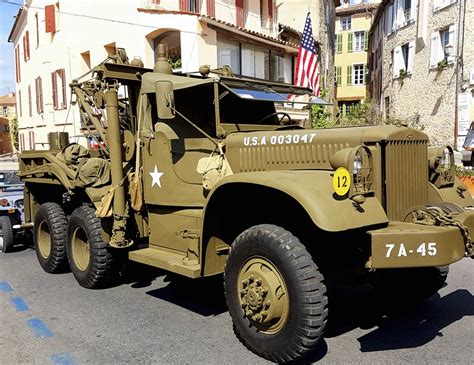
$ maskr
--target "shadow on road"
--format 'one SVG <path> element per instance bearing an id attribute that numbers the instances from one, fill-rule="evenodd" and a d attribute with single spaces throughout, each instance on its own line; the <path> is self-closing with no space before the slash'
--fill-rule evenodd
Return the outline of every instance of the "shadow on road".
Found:
<path id="1" fill-rule="evenodd" d="M 170 274 L 164 279 L 170 283 L 165 287 L 156 289 L 146 293 L 160 299 L 167 301 L 206 317 L 218 315 L 227 311 L 225 300 L 222 275 L 208 278 L 204 278 L 197 280 L 190 279 L 175 275 Z"/>

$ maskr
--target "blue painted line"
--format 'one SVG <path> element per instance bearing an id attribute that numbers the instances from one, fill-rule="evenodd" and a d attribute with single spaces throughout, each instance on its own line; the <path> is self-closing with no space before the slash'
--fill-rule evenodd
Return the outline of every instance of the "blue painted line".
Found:
<path id="1" fill-rule="evenodd" d="M 62 354 L 57 354 L 50 356 L 50 358 L 51 362 L 55 365 L 76 365 L 77 363 L 70 353 L 64 353 Z"/>
<path id="2" fill-rule="evenodd" d="M 54 335 L 53 334 L 49 329 L 44 322 L 37 318 L 33 318 L 26 321 L 27 325 L 29 326 L 33 333 L 34 337 L 43 338 L 51 337 Z"/>
<path id="3" fill-rule="evenodd" d="M 9 292 L 13 292 L 14 290 L 11 285 L 7 282 L 0 282 L 0 292 L 8 293 Z"/>
<path id="4" fill-rule="evenodd" d="M 20 297 L 17 297 L 10 299 L 10 301 L 18 312 L 27 311 L 29 310 L 28 304 Z"/>

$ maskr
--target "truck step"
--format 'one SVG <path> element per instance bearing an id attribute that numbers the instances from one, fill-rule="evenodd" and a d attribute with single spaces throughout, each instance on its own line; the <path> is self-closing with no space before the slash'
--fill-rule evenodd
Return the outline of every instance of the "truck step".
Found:
<path id="1" fill-rule="evenodd" d="M 201 276 L 201 265 L 198 263 L 188 261 L 186 255 L 167 251 L 154 247 L 152 248 L 145 248 L 129 252 L 129 259 L 134 261 L 152 266 L 166 270 L 192 278 L 196 278 Z"/>

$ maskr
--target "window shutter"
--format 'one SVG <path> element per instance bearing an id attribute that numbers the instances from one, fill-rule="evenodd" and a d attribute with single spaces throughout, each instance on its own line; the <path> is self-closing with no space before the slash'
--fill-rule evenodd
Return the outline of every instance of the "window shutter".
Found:
<path id="1" fill-rule="evenodd" d="M 368 34 L 369 32 L 368 31 L 364 31 L 364 35 L 365 51 L 369 50 L 368 49 L 368 42 L 369 44 Z"/>
<path id="2" fill-rule="evenodd" d="M 32 117 L 32 106 L 31 89 L 31 85 L 29 85 L 28 88 L 28 97 L 29 113 L 29 117 Z"/>
<path id="3" fill-rule="evenodd" d="M 431 38 L 430 60 L 430 68 L 436 68 L 438 64 L 438 62 L 442 61 L 444 58 L 444 52 L 439 32 L 433 32 Z"/>
<path id="4" fill-rule="evenodd" d="M 52 33 L 56 32 L 56 28 L 55 9 L 55 5 L 53 4 L 54 5 L 49 5 L 45 6 L 45 32 L 48 33 Z"/>
<path id="5" fill-rule="evenodd" d="M 343 34 L 341 33 L 339 34 L 337 34 L 337 53 L 342 53 L 342 49 L 343 45 L 342 41 L 343 39 Z"/>
<path id="6" fill-rule="evenodd" d="M 26 54 L 27 56 L 26 47 L 26 39 L 25 34 L 22 38 L 23 48 L 23 54 L 24 58 L 23 56 L 25 63 L 26 61 Z"/>
<path id="7" fill-rule="evenodd" d="M 341 80 L 342 68 L 340 66 L 336 66 L 336 84 L 337 86 L 341 86 Z"/>
<path id="8" fill-rule="evenodd" d="M 25 145 L 24 134 L 22 133 L 20 133 L 19 137 L 20 147 L 20 151 L 24 151 L 25 149 Z"/>
<path id="9" fill-rule="evenodd" d="M 58 108 L 58 98 L 57 81 L 56 72 L 52 72 L 51 74 L 52 82 L 52 88 L 53 106 L 54 110 L 57 110 Z"/>
<path id="10" fill-rule="evenodd" d="M 21 90 L 19 90 L 18 92 L 18 96 L 19 110 L 19 114 L 21 118 L 22 116 L 22 103 Z"/>
<path id="11" fill-rule="evenodd" d="M 404 0 L 397 0 L 396 3 L 396 22 L 395 20 L 396 28 L 398 28 L 403 27 L 406 23 L 405 15 L 403 6 Z"/>
<path id="12" fill-rule="evenodd" d="M 236 12 L 236 25 L 239 27 L 243 27 L 244 25 L 244 13 L 243 9 L 244 5 L 244 1 L 242 0 L 235 0 Z"/>
<path id="13" fill-rule="evenodd" d="M 364 84 L 367 84 L 369 80 L 369 74 L 367 64 L 364 64 L 363 67 L 363 72 Z"/>
<path id="14" fill-rule="evenodd" d="M 451 56 L 449 56 L 447 60 L 449 64 L 450 63 L 453 63 L 457 54 L 456 39 L 456 27 L 455 25 L 451 25 L 449 28 L 449 43 L 452 47 L 452 51 Z"/>
<path id="15" fill-rule="evenodd" d="M 36 106 L 36 110 L 38 114 L 40 113 L 39 106 L 39 93 L 38 78 L 36 78 L 35 81 L 35 96 Z"/>
<path id="16" fill-rule="evenodd" d="M 25 49 L 26 55 L 26 59 L 29 60 L 30 58 L 30 48 L 29 35 L 29 31 L 26 31 L 25 35 L 26 43 L 26 51 Z"/>
<path id="17" fill-rule="evenodd" d="M 416 18 L 416 16 L 417 6 L 416 6 L 418 1 L 414 0 L 411 0 L 410 15 L 410 20 L 415 20 Z M 420 0 L 422 1 L 424 0 Z M 408 19 L 407 20 L 408 22 Z"/>
<path id="18" fill-rule="evenodd" d="M 393 78 L 398 78 L 400 75 L 400 69 L 404 69 L 403 62 L 404 64 L 402 53 L 401 46 L 397 46 L 394 50 L 393 55 Z"/>
<path id="19" fill-rule="evenodd" d="M 407 73 L 412 73 L 413 71 L 413 66 L 415 51 L 415 41 L 411 41 L 409 44 L 408 53 L 408 58 Z"/>
<path id="20" fill-rule="evenodd" d="M 44 111 L 43 95 L 42 86 L 42 80 L 40 76 L 39 81 L 39 86 L 38 84 L 39 93 L 39 97 L 40 113 L 41 115 Z"/>
<path id="21" fill-rule="evenodd" d="M 352 85 L 352 66 L 347 66 L 347 85 L 350 86 Z"/>
<path id="22" fill-rule="evenodd" d="M 40 47 L 39 46 L 39 20 L 38 16 L 39 16 L 37 12 L 35 15 L 36 37 L 36 48 Z"/>
<path id="23" fill-rule="evenodd" d="M 60 70 L 60 74 L 62 85 L 62 101 L 61 106 L 62 108 L 66 108 L 66 103 L 67 105 L 66 98 L 66 87 L 65 74 L 65 70 L 63 69 Z"/>
<path id="24" fill-rule="evenodd" d="M 387 8 L 386 27 L 386 33 L 388 34 L 392 33 L 393 15 L 393 5 L 391 5 Z"/>
<path id="25" fill-rule="evenodd" d="M 354 33 L 350 32 L 348 34 L 348 52 L 352 52 L 353 50 L 353 39 Z"/>

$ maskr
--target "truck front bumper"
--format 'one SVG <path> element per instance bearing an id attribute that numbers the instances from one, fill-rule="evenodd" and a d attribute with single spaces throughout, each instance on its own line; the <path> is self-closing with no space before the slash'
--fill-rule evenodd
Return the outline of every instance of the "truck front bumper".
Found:
<path id="1" fill-rule="evenodd" d="M 378 230 L 370 231 L 372 254 L 366 266 L 370 269 L 383 268 L 431 267 L 448 265 L 462 259 L 466 254 L 466 247 L 464 238 L 460 228 L 453 226 L 439 226 L 423 225 L 414 223 L 394 222 L 390 222 L 388 226 Z"/>

